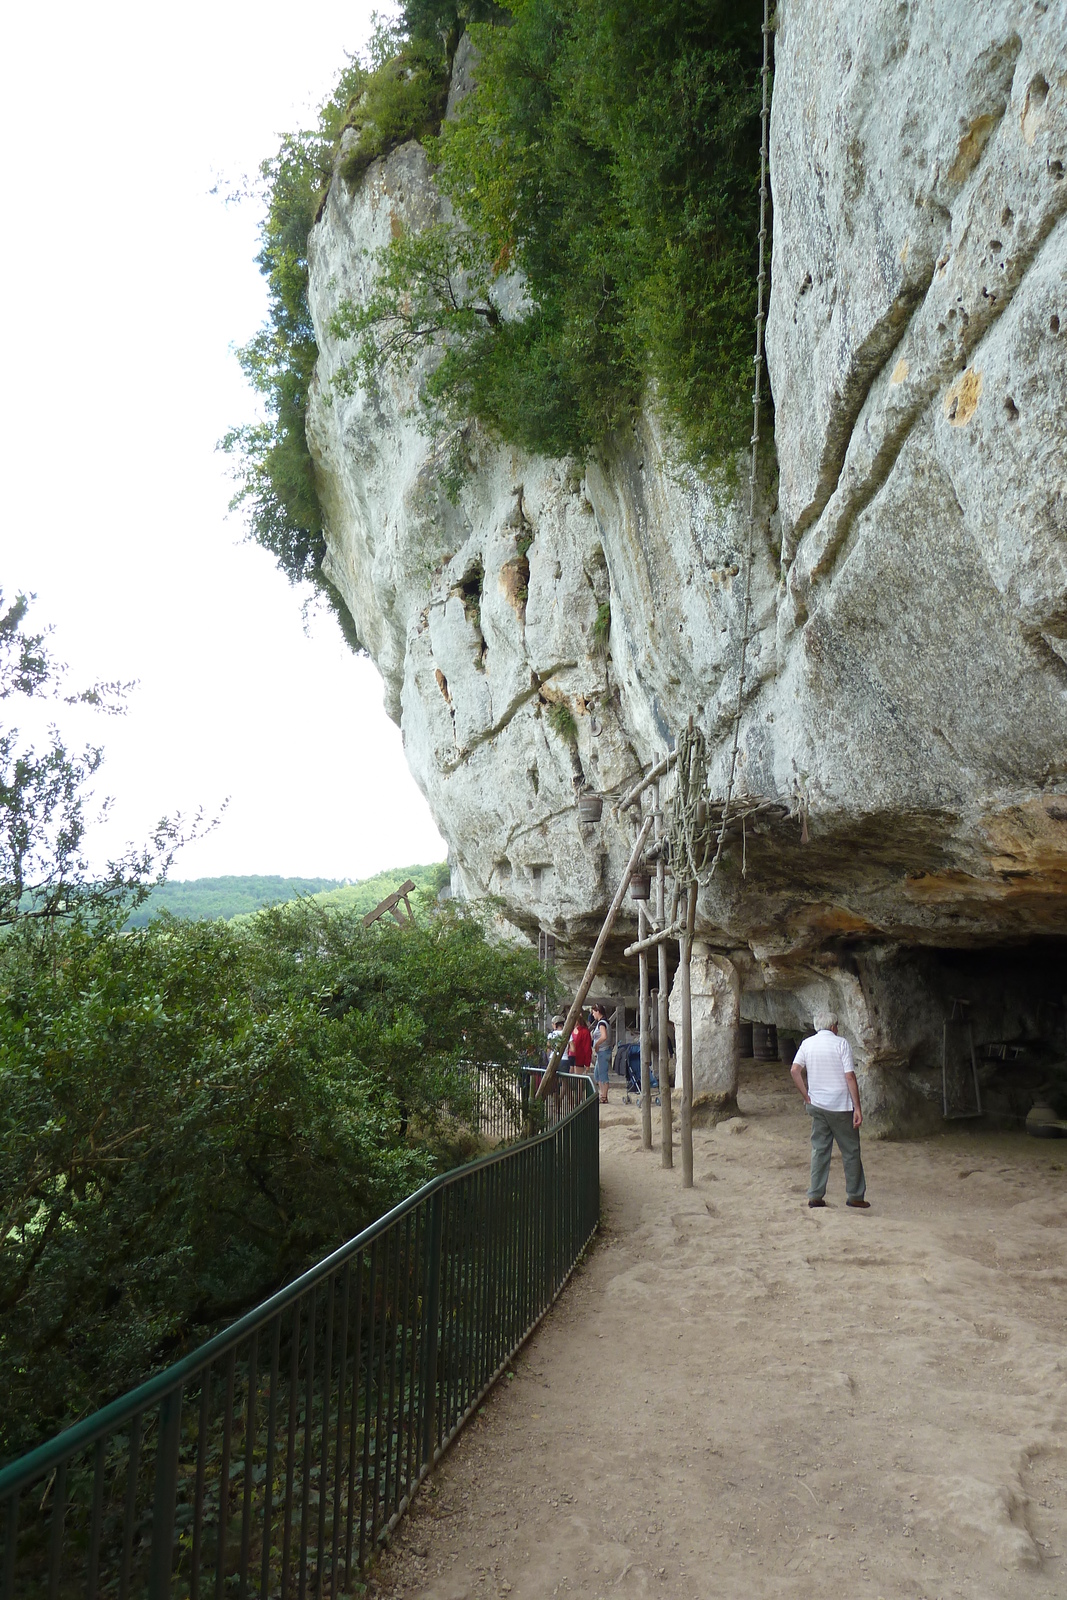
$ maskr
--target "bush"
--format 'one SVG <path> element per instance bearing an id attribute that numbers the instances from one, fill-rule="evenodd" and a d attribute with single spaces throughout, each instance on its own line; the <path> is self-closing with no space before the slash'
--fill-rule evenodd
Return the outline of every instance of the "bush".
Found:
<path id="1" fill-rule="evenodd" d="M 480 53 L 476 89 L 434 146 L 439 181 L 462 221 L 447 240 L 440 232 L 397 240 L 381 254 L 379 287 L 369 306 L 344 311 L 336 331 L 358 338 L 351 378 L 365 382 L 377 363 L 435 343 L 440 357 L 424 394 L 431 414 L 453 425 L 474 415 L 505 440 L 544 454 L 585 456 L 606 450 L 650 390 L 685 459 L 706 471 L 724 466 L 749 437 L 758 217 L 760 22 L 758 1 L 636 0 L 524 0 L 512 7 L 510 26 L 472 28 Z M 514 268 L 524 275 L 528 309 L 512 321 L 493 314 L 497 281 Z"/>
<path id="2" fill-rule="evenodd" d="M 424 138 L 438 131 L 447 101 L 448 81 L 445 61 L 439 48 L 415 42 L 371 75 L 363 92 L 348 118 L 348 125 L 359 131 L 359 139 L 352 143 L 338 164 L 339 175 L 351 184 L 359 180 L 372 161 L 407 140 Z"/>
<path id="3" fill-rule="evenodd" d="M 326 547 L 313 461 L 306 439 L 307 399 L 318 351 L 308 302 L 308 239 L 332 176 L 341 139 L 347 127 L 360 130 L 360 137 L 340 164 L 341 175 L 353 182 L 374 158 L 409 137 L 426 137 L 438 129 L 447 94 L 447 72 L 464 25 L 469 19 L 493 15 L 498 8 L 478 0 L 412 0 L 395 26 L 376 16 L 365 63 L 350 59 L 312 128 L 284 136 L 276 154 L 262 163 L 259 174 L 267 199 L 257 263 L 269 286 L 268 320 L 253 340 L 236 353 L 246 377 L 265 405 L 266 420 L 230 429 L 219 446 L 233 458 L 238 488 L 230 507 L 244 515 L 251 538 L 269 551 L 292 584 L 311 583 L 331 605 L 353 650 L 363 649 L 346 606 L 322 570 Z"/>
<path id="4" fill-rule="evenodd" d="M 547 713 L 549 725 L 553 730 L 564 742 L 572 745 L 577 742 L 577 725 L 573 714 L 568 705 L 562 701 L 556 701 L 551 704 Z"/>
<path id="5" fill-rule="evenodd" d="M 595 651 L 602 655 L 607 653 L 609 643 L 611 626 L 611 613 L 610 602 L 606 601 L 599 603 L 593 625 L 593 638 Z"/>
<path id="6" fill-rule="evenodd" d="M 299 902 L 263 913 L 245 926 L 160 919 L 133 934 L 81 921 L 63 928 L 23 922 L 0 943 L 0 1310 L 0 1455 L 14 1455 L 173 1360 L 370 1222 L 434 1172 L 470 1154 L 473 1144 L 470 1066 L 510 1074 L 537 1045 L 532 998 L 544 980 L 531 953 L 490 944 L 476 918 L 450 909 L 403 929 L 391 923 L 364 932 L 359 918 Z"/>

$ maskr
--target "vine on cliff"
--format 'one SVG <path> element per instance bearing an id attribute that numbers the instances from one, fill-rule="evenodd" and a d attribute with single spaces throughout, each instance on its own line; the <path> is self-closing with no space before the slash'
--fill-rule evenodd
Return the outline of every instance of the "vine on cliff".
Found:
<path id="1" fill-rule="evenodd" d="M 758 122 L 761 6 L 755 0 L 513 0 L 508 26 L 472 26 L 479 57 L 476 88 L 431 147 L 439 185 L 453 203 L 458 223 L 399 237 L 379 255 L 376 289 L 366 305 L 343 307 L 332 331 L 355 342 L 346 381 L 369 382 L 383 362 L 412 360 L 432 346 L 437 358 L 424 385 L 424 400 L 435 427 L 477 418 L 501 438 L 539 453 L 585 457 L 605 450 L 650 390 L 683 458 L 704 471 L 725 465 L 748 440 L 758 194 Z M 519 313 L 504 314 L 503 279 L 518 271 L 526 290 Z"/>
<path id="2" fill-rule="evenodd" d="M 251 538 L 269 551 L 293 584 L 309 582 L 325 594 L 354 650 L 362 649 L 346 606 L 321 569 L 326 552 L 322 513 L 306 431 L 308 393 L 318 352 L 308 299 L 308 239 L 335 170 L 355 182 L 372 159 L 410 137 L 429 137 L 440 125 L 452 55 L 466 22 L 493 14 L 497 8 L 483 0 L 412 0 L 397 22 L 375 16 L 364 60 L 350 58 L 312 127 L 284 136 L 277 152 L 262 163 L 258 174 L 266 202 L 257 263 L 270 289 L 265 326 L 236 354 L 247 379 L 262 401 L 262 419 L 229 430 L 220 447 L 232 457 L 238 486 L 230 507 L 244 515 Z M 355 132 L 338 163 L 341 141 L 347 129 Z"/>

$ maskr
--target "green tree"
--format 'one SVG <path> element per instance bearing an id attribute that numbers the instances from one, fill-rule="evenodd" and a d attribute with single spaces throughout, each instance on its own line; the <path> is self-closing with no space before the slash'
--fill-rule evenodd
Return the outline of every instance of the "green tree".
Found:
<path id="1" fill-rule="evenodd" d="M 145 847 L 132 848 L 101 870 L 91 870 L 85 851 L 88 806 L 95 805 L 99 819 L 110 809 L 111 800 L 93 801 L 92 782 L 103 760 L 102 748 L 92 745 L 71 751 L 55 724 L 49 727 L 44 748 L 29 743 L 6 717 L 9 706 L 34 700 L 70 705 L 88 705 L 107 713 L 122 713 L 130 683 L 100 682 L 79 691 L 68 690 L 65 667 L 55 657 L 49 644 L 50 630 L 31 632 L 26 624 L 31 599 L 21 594 L 6 606 L 0 589 L 0 701 L 5 713 L 0 729 L 0 928 L 29 919 L 49 923 L 76 915 L 106 917 L 140 902 L 164 875 L 181 843 L 200 828 L 202 818 L 195 818 L 191 832 L 183 834 L 182 818 L 162 818 Z"/>
<path id="2" fill-rule="evenodd" d="M 542 976 L 531 952 L 492 944 L 475 916 L 451 909 L 402 929 L 394 924 L 363 930 L 360 917 L 296 901 L 238 925 L 160 919 L 132 934 L 75 919 L 47 939 L 37 923 L 23 924 L 0 944 L 0 1384 L 6 1397 L 0 1422 L 0 1454 L 14 1454 L 178 1356 L 353 1234 L 435 1172 L 474 1152 L 472 1068 L 492 1071 L 508 1093 L 517 1066 L 539 1047 L 533 998 Z"/>
<path id="3" fill-rule="evenodd" d="M 342 74 L 334 95 L 321 107 L 317 127 L 284 137 L 277 153 L 262 163 L 259 174 L 267 199 L 257 264 L 269 288 L 268 317 L 262 329 L 237 353 L 244 375 L 263 403 L 264 419 L 229 430 L 219 447 L 232 457 L 238 486 L 230 507 L 244 516 L 251 537 L 269 551 L 293 585 L 309 583 L 322 593 L 335 611 L 352 649 L 362 649 L 346 606 L 321 569 L 326 550 L 314 465 L 306 439 L 307 398 L 318 352 L 308 300 L 308 238 L 332 171 L 334 154 L 348 106 L 358 101 L 368 74 L 359 62 L 351 62 Z"/>

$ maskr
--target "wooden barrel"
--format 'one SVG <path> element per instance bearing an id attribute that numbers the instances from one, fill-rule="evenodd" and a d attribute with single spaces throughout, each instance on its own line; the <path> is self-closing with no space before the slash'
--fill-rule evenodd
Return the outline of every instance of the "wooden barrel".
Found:
<path id="1" fill-rule="evenodd" d="M 778 1032 L 779 1057 L 783 1064 L 791 1067 L 795 1058 L 800 1042 L 799 1036 L 794 1033 L 788 1033 Z"/>
<path id="2" fill-rule="evenodd" d="M 777 1028 L 775 1024 L 766 1024 L 758 1022 L 753 1022 L 753 1048 L 752 1052 L 754 1059 L 762 1061 L 778 1061 L 778 1049 Z"/>
<path id="3" fill-rule="evenodd" d="M 741 1059 L 748 1059 L 752 1057 L 753 1049 L 753 1022 L 742 1019 L 738 1025 L 738 1052 Z"/>

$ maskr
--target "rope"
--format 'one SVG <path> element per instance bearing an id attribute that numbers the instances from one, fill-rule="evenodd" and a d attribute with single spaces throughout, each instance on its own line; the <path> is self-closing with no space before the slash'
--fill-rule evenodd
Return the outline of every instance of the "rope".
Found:
<path id="1" fill-rule="evenodd" d="M 733 721 L 733 735 L 727 786 L 715 851 L 708 876 L 714 873 L 721 859 L 734 794 L 750 635 L 752 580 L 755 538 L 757 479 L 765 321 L 765 252 L 768 191 L 770 38 L 769 0 L 764 0 L 761 124 L 760 221 L 758 240 L 756 347 L 754 358 L 753 419 L 749 482 L 749 507 L 741 645 L 736 706 Z"/>
<path id="2" fill-rule="evenodd" d="M 703 882 L 710 878 L 708 859 L 714 844 L 714 831 L 709 826 L 707 752 L 705 737 L 690 718 L 688 728 L 680 734 L 676 743 L 675 784 L 667 806 L 665 829 L 669 867 L 676 883 Z"/>

